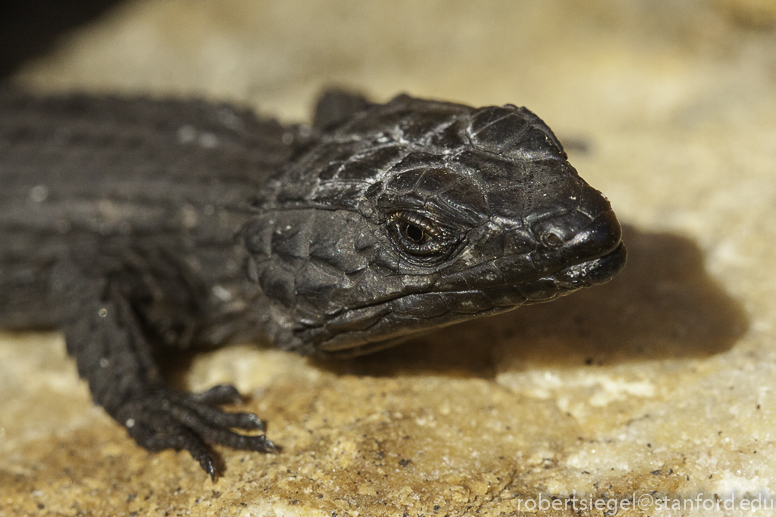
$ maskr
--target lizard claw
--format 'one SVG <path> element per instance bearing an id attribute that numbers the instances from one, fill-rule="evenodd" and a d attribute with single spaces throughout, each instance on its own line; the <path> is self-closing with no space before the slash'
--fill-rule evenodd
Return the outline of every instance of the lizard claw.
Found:
<path id="1" fill-rule="evenodd" d="M 277 447 L 262 434 L 258 435 L 241 434 L 232 429 L 254 430 L 264 432 L 265 426 L 256 415 L 249 413 L 228 413 L 211 405 L 234 402 L 239 395 L 233 386 L 220 385 L 198 394 L 185 394 L 166 389 L 155 390 L 127 401 L 115 412 L 116 419 L 127 427 L 130 435 L 140 445 L 151 451 L 166 449 L 187 450 L 214 481 L 218 470 L 210 444 L 221 444 L 235 449 L 265 452 L 277 452 Z"/>
<path id="2" fill-rule="evenodd" d="M 192 400 L 203 404 L 210 405 L 232 404 L 242 402 L 243 398 L 239 392 L 234 386 L 226 384 L 222 384 L 214 386 L 207 390 L 199 393 L 188 395 Z"/>

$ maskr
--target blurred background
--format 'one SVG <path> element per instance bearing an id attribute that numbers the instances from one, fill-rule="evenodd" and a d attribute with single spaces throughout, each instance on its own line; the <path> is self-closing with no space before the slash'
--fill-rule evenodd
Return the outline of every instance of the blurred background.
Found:
<path id="1" fill-rule="evenodd" d="M 345 84 L 383 98 L 401 91 L 480 103 L 512 101 L 526 104 L 545 114 L 572 110 L 577 118 L 585 122 L 636 104 L 657 113 L 681 102 L 683 95 L 705 93 L 695 103 L 730 89 L 733 76 L 759 72 L 754 68 L 764 56 L 751 55 L 758 36 L 767 37 L 776 25 L 776 4 L 768 0 L 618 0 L 488 1 L 363 2 L 347 1 L 178 0 L 144 1 L 86 0 L 65 3 L 49 0 L 4 2 L 0 16 L 0 71 L 5 77 L 15 72 L 46 87 L 77 87 L 106 90 L 205 93 L 215 96 L 245 99 L 301 117 L 298 99 L 311 96 L 325 84 Z M 713 74 L 715 64 L 734 65 L 728 74 Z"/>

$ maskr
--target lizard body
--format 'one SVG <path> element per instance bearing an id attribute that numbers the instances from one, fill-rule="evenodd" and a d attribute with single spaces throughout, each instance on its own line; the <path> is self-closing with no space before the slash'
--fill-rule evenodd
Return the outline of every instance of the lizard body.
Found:
<path id="1" fill-rule="evenodd" d="M 285 126 L 233 107 L 202 102 L 79 96 L 38 97 L 3 89 L 0 100 L 0 328 L 60 327 L 95 400 L 148 450 L 187 449 L 212 477 L 216 472 L 209 443 L 269 452 L 276 448 L 264 435 L 239 433 L 233 429 L 264 429 L 260 420 L 252 414 L 223 412 L 215 406 L 240 398 L 234 388 L 220 385 L 202 394 L 179 393 L 167 387 L 158 368 L 157 351 L 217 346 L 238 340 L 262 341 L 305 354 L 352 355 L 383 348 L 437 327 L 545 301 L 611 279 L 626 263 L 619 224 L 607 200 L 578 176 L 551 130 L 529 110 L 512 106 L 478 108 L 400 96 L 385 104 L 370 104 L 356 96 L 329 94 L 319 104 L 314 127 Z"/>

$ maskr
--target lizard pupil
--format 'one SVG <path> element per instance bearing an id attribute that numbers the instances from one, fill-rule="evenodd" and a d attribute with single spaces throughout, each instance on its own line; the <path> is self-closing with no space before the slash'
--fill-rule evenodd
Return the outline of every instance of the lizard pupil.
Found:
<path id="1" fill-rule="evenodd" d="M 425 238 L 425 231 L 421 228 L 417 226 L 411 224 L 407 224 L 405 231 L 407 237 L 412 241 L 417 244 L 419 244 L 423 242 Z"/>

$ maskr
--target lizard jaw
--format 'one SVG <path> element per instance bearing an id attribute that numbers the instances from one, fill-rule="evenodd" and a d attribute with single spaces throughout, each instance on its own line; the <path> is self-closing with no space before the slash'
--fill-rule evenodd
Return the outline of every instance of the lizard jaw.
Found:
<path id="1" fill-rule="evenodd" d="M 325 356 L 347 357 L 361 355 L 392 346 L 407 339 L 421 335 L 430 330 L 475 318 L 494 315 L 512 310 L 522 305 L 546 302 L 571 293 L 581 288 L 605 283 L 612 279 L 625 265 L 628 252 L 621 242 L 616 248 L 605 255 L 560 269 L 552 274 L 526 283 L 466 291 L 415 293 L 349 311 L 317 327 L 304 329 L 309 333 L 308 338 L 316 339 L 318 353 Z M 428 307 L 445 307 L 437 313 L 431 312 Z"/>

